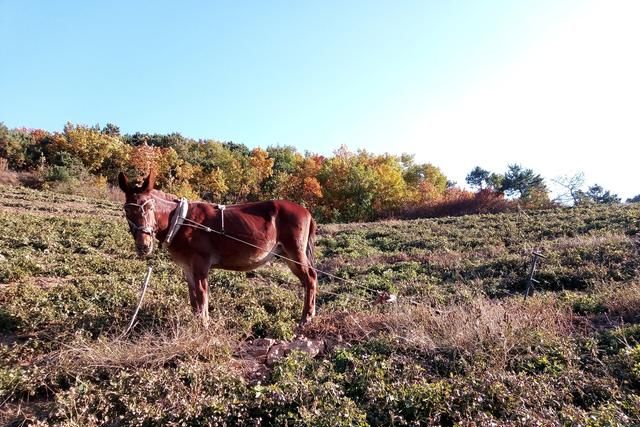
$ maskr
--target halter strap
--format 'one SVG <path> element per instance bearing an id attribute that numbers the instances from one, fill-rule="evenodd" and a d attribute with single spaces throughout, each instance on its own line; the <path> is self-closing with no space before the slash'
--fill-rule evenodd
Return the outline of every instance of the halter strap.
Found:
<path id="1" fill-rule="evenodd" d="M 143 215 L 143 217 L 145 224 L 141 225 L 136 224 L 128 218 L 125 210 L 125 217 L 129 224 L 131 230 L 134 234 L 140 231 L 153 237 L 155 237 L 155 230 L 146 224 L 146 220 Z M 153 199 L 149 199 L 142 204 L 130 203 L 124 203 L 124 209 L 128 206 L 140 208 L 144 214 L 144 209 L 147 204 L 153 202 Z"/>
<path id="2" fill-rule="evenodd" d="M 153 200 L 151 199 L 146 200 L 143 204 L 129 203 L 125 203 L 124 205 L 125 209 L 128 205 L 129 206 L 137 207 L 144 210 L 144 207 L 149 203 L 153 202 Z"/>
<path id="3" fill-rule="evenodd" d="M 136 233 L 140 231 L 151 236 L 155 235 L 154 231 L 151 227 L 147 226 L 140 226 L 136 225 L 133 221 L 131 221 L 128 217 L 127 220 L 133 232 Z"/>

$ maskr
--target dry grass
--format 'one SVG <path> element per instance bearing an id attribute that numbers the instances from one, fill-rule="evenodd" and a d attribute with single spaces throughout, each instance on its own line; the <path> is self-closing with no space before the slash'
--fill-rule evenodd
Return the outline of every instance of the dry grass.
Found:
<path id="1" fill-rule="evenodd" d="M 359 343 L 381 335 L 387 336 L 400 345 L 427 353 L 453 351 L 463 354 L 488 352 L 505 361 L 512 351 L 540 341 L 543 335 L 553 340 L 569 336 L 572 331 L 572 313 L 553 298 L 537 296 L 526 301 L 515 299 L 499 301 L 479 297 L 470 302 L 435 307 L 405 304 L 382 307 L 383 313 L 338 311 L 319 316 L 302 330 L 306 336 L 340 342 Z M 58 351 L 46 357 L 45 364 L 69 375 L 94 372 L 100 369 L 156 368 L 171 365 L 180 361 L 213 361 L 242 372 L 248 368 L 230 357 L 240 341 L 224 327 L 224 322 L 220 319 L 211 323 L 208 330 L 193 322 L 188 325 L 176 324 L 164 331 L 148 331 L 130 341 L 117 338 L 92 340 L 82 336 Z M 637 295 L 620 291 L 616 300 L 621 302 L 639 301 Z"/>
<path id="2" fill-rule="evenodd" d="M 610 232 L 603 234 L 584 235 L 573 237 L 566 237 L 558 238 L 543 244 L 543 249 L 548 252 L 568 250 L 578 248 L 584 250 L 592 249 L 602 247 L 606 245 L 631 243 L 632 241 L 629 236 L 619 233 L 612 233 Z"/>
<path id="3" fill-rule="evenodd" d="M 12 171 L 6 170 L 7 169 L 3 170 L 0 169 L 0 184 L 5 185 L 19 185 L 19 181 L 18 174 Z"/>
<path id="4" fill-rule="evenodd" d="M 314 337 L 322 337 L 351 343 L 364 341 L 372 337 L 383 334 L 409 346 L 427 352 L 450 350 L 468 354 L 483 350 L 496 350 L 506 356 L 512 349 L 525 346 L 535 341 L 539 342 L 539 336 L 544 335 L 552 339 L 569 336 L 572 330 L 572 315 L 569 309 L 561 306 L 552 298 L 537 296 L 525 301 L 519 298 L 503 301 L 478 298 L 468 303 L 436 307 L 404 305 L 395 306 L 390 313 L 336 312 L 321 316 L 305 328 L 305 334 Z"/>
<path id="5" fill-rule="evenodd" d="M 640 282 L 633 283 L 620 286 L 606 285 L 601 285 L 596 288 L 596 292 L 601 295 L 601 298 L 607 311 L 608 316 L 613 319 L 621 319 L 626 322 L 636 322 L 640 321 Z"/>
<path id="6" fill-rule="evenodd" d="M 168 330 L 146 332 L 130 341 L 118 338 L 91 340 L 85 337 L 80 337 L 71 344 L 65 345 L 63 349 L 45 357 L 48 365 L 54 364 L 58 370 L 68 373 L 91 372 L 99 368 L 113 369 L 126 368 L 161 367 L 180 361 L 189 360 L 208 361 L 228 359 L 237 341 L 223 326 L 222 320 L 211 322 L 207 329 L 195 322 L 188 325 L 175 324 Z"/>

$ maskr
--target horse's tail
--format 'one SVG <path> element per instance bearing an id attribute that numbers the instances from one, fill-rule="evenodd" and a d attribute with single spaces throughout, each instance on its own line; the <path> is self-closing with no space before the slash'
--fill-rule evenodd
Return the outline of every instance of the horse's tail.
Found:
<path id="1" fill-rule="evenodd" d="M 316 260 L 315 259 L 315 248 L 316 234 L 317 228 L 315 220 L 311 217 L 310 221 L 308 238 L 306 250 L 306 254 L 308 262 L 311 267 L 315 269 Z"/>

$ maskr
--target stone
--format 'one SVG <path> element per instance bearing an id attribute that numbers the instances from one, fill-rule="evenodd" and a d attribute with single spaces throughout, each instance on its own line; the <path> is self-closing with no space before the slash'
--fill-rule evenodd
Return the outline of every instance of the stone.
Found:
<path id="1" fill-rule="evenodd" d="M 257 359 L 253 359 L 244 359 L 242 363 L 243 363 L 244 373 L 245 378 L 252 382 L 260 382 L 265 380 L 269 372 L 267 366 L 264 361 L 261 361 Z"/>
<path id="2" fill-rule="evenodd" d="M 270 366 L 276 363 L 286 356 L 287 345 L 283 343 L 272 346 L 266 357 L 266 365 Z"/>
<path id="3" fill-rule="evenodd" d="M 280 343 L 272 346 L 267 355 L 266 361 L 267 365 L 271 366 L 295 350 L 307 353 L 312 357 L 315 357 L 323 353 L 327 349 L 324 340 L 315 340 L 303 338 L 298 338 L 291 342 L 287 343 Z"/>
<path id="4" fill-rule="evenodd" d="M 292 342 L 287 345 L 287 354 L 293 350 L 296 350 L 304 352 L 308 354 L 312 357 L 315 357 L 325 351 L 325 342 L 322 340 L 300 339 Z"/>
<path id="5" fill-rule="evenodd" d="M 278 341 L 274 339 L 260 338 L 244 344 L 243 345 L 238 352 L 239 355 L 244 358 L 252 358 L 256 359 L 262 363 L 266 363 L 266 357 L 269 352 L 270 348 L 275 345 Z"/>

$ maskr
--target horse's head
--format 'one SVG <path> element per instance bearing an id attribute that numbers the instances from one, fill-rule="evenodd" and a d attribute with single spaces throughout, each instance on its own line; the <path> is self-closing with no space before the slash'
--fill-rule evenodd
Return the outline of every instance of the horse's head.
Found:
<path id="1" fill-rule="evenodd" d="M 151 194 L 154 186 L 154 174 L 152 170 L 141 185 L 131 185 L 128 180 L 125 174 L 121 172 L 118 177 L 120 189 L 124 192 L 125 196 L 124 210 L 129 226 L 131 232 L 135 240 L 136 250 L 139 257 L 144 258 L 150 256 L 153 251 L 155 235 L 157 230 L 157 226 L 155 212 L 155 202 Z"/>

